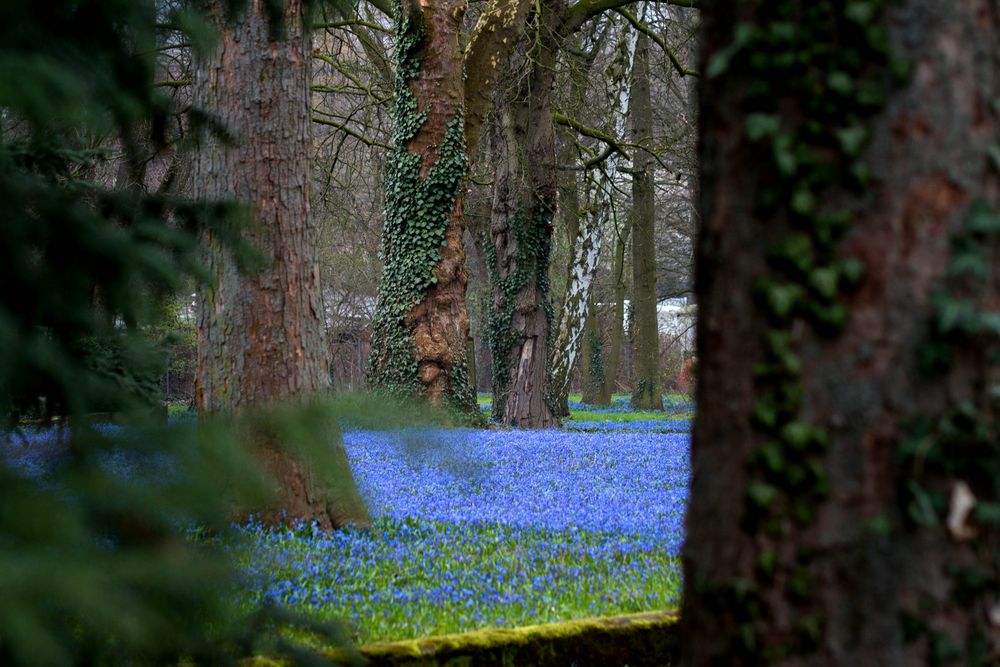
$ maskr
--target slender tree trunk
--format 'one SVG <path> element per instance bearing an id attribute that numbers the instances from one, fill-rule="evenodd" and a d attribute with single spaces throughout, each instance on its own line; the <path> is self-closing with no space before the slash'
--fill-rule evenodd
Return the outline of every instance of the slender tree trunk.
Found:
<path id="1" fill-rule="evenodd" d="M 570 376 L 582 346 L 600 255 L 604 229 L 610 219 L 613 205 L 612 196 L 618 171 L 619 155 L 613 154 L 588 174 L 585 180 L 585 207 L 583 211 L 582 224 L 578 224 L 577 235 L 573 245 L 573 260 L 570 267 L 570 276 L 562 309 L 561 326 L 557 334 L 551 362 L 552 388 L 554 396 L 567 395 Z M 622 74 L 611 81 L 607 93 L 612 105 L 612 137 L 623 137 L 629 103 L 628 76 L 636 51 L 638 33 L 624 23 L 618 43 Z"/>
<path id="2" fill-rule="evenodd" d="M 464 0 L 405 1 L 397 18 L 397 60 L 394 149 L 387 176 L 386 211 L 382 251 L 384 264 L 373 334 L 370 380 L 374 387 L 399 395 L 427 397 L 432 403 L 450 405 L 477 419 L 480 414 L 468 376 L 466 346 L 469 328 L 465 297 L 467 280 L 462 209 L 462 188 L 467 170 L 463 117 L 464 82 L 459 36 L 466 5 Z"/>
<path id="3" fill-rule="evenodd" d="M 643 151 L 635 149 L 633 157 L 632 189 L 633 205 L 632 226 L 632 251 L 634 322 L 634 365 L 632 395 L 632 406 L 642 409 L 663 409 L 659 378 L 659 340 L 657 316 L 654 186 L 654 172 L 651 155 Z M 649 59 L 649 38 L 644 34 L 640 34 L 636 48 L 631 92 L 630 110 L 633 144 L 646 143 L 652 135 L 652 108 L 650 92 Z"/>
<path id="4" fill-rule="evenodd" d="M 566 241 L 570 249 L 567 270 L 567 290 L 572 281 L 573 269 L 576 258 L 575 245 L 578 235 L 580 224 L 579 178 L 576 171 L 566 169 L 559 172 L 559 206 L 557 217 L 566 233 Z M 574 164 L 578 158 L 575 148 L 575 136 L 565 129 L 560 135 L 558 161 L 560 166 Z M 568 399 L 569 383 L 568 381 L 558 390 L 559 383 L 553 382 L 555 386 L 552 402 L 557 417 L 569 417 Z M 576 79 L 582 78 L 579 74 L 585 62 L 576 62 L 573 67 L 571 99 L 578 99 L 578 90 L 583 84 Z M 567 315 L 565 311 L 561 310 L 556 313 L 556 330 L 562 333 L 565 326 L 564 321 Z M 560 334 L 556 335 L 557 344 L 553 348 L 553 358 L 557 357 Z"/>
<path id="5" fill-rule="evenodd" d="M 609 406 L 616 388 L 619 374 L 622 347 L 624 340 L 625 304 L 625 297 L 627 293 L 625 275 L 625 254 L 632 224 L 622 225 L 622 230 L 617 239 L 612 271 L 612 278 L 614 282 L 614 301 L 611 320 L 611 331 L 609 343 L 608 359 L 604 369 L 604 382 L 600 396 L 596 403 L 603 406 Z"/>
<path id="6" fill-rule="evenodd" d="M 558 423 L 550 404 L 547 368 L 551 319 L 547 274 L 556 197 L 556 161 L 550 100 L 558 43 L 556 30 L 564 9 L 563 0 L 545 0 L 541 5 L 540 32 L 536 41 L 533 31 L 523 37 L 524 49 L 515 49 L 504 69 L 496 99 L 497 119 L 491 134 L 491 157 L 496 167 L 489 253 L 493 302 L 490 341 L 494 366 L 494 414 L 503 424 L 531 428 L 542 428 Z"/>
<path id="7" fill-rule="evenodd" d="M 699 367 L 691 497 L 687 520 L 681 653 L 683 665 L 1000 665 L 1000 533 L 997 516 L 1000 472 L 1000 327 L 1000 164 L 995 153 L 1000 127 L 1000 5 L 991 0 L 945 3 L 927 0 L 861 4 L 806 1 L 754 4 L 726 0 L 712 5 L 704 22 L 703 59 L 708 74 L 701 92 L 701 228 L 697 265 Z"/>
<path id="8" fill-rule="evenodd" d="M 588 404 L 596 404 L 600 402 L 605 380 L 603 357 L 602 333 L 594 295 L 592 292 L 590 300 L 589 311 L 584 328 L 580 370 L 582 379 L 582 402 Z"/>
<path id="9" fill-rule="evenodd" d="M 607 183 L 595 182 L 601 175 L 587 181 L 587 204 L 583 212 L 583 224 L 577 224 L 577 232 L 572 248 L 573 261 L 561 312 L 560 326 L 554 342 L 550 363 L 552 393 L 557 405 L 566 405 L 571 375 L 583 344 L 583 336 L 597 271 L 603 233 L 610 202 L 605 201 L 605 193 L 600 190 Z"/>
<path id="10" fill-rule="evenodd" d="M 240 16 L 227 18 L 228 2 L 210 2 L 210 9 L 220 31 L 220 41 L 212 57 L 196 67 L 195 105 L 216 114 L 236 137 L 233 144 L 209 137 L 195 159 L 193 193 L 204 199 L 235 198 L 250 208 L 253 220 L 244 237 L 259 250 L 268 266 L 252 275 L 240 271 L 226 246 L 209 232 L 203 237 L 214 285 L 201 291 L 198 300 L 198 363 L 195 404 L 203 414 L 226 412 L 236 413 L 312 396 L 327 388 L 329 380 L 320 297 L 319 272 L 310 217 L 309 192 L 311 140 L 309 93 L 310 50 L 298 0 L 288 0 L 284 9 L 285 39 L 276 40 L 259 0 L 250 2 Z M 282 444 L 262 435 L 253 446 L 280 485 L 276 505 L 263 518 L 276 519 L 283 510 L 290 518 L 315 519 L 326 529 L 350 521 L 367 524 L 368 515 L 345 474 L 347 488 L 329 490 L 325 480 L 316 480 L 305 462 L 290 455 Z M 338 441 L 339 460 L 346 471 L 348 462 Z"/>

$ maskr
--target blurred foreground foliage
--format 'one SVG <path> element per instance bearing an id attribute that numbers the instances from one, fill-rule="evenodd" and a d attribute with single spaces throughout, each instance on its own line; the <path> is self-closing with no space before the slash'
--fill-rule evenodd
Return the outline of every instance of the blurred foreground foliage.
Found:
<path id="1" fill-rule="evenodd" d="M 137 171 L 147 152 L 165 147 L 167 121 L 181 112 L 153 86 L 161 3 L 126 0 L 49 0 L 45 2 L 0 2 L 0 411 L 5 422 L 0 433 L 0 665 L 223 665 L 258 652 L 284 655 L 303 665 L 320 659 L 281 640 L 280 628 L 298 626 L 343 646 L 338 626 L 318 625 L 270 608 L 238 619 L 230 606 L 238 576 L 213 540 L 191 539 L 200 533 L 225 534 L 234 508 L 267 501 L 270 484 L 240 441 L 240 431 L 221 421 L 168 426 L 149 419 L 148 406 L 158 400 L 158 386 L 152 380 L 162 369 L 164 349 L 150 332 L 167 296 L 207 276 L 199 262 L 196 230 L 208 226 L 242 257 L 251 257 L 238 238 L 245 212 L 235 202 L 193 202 L 169 193 L 146 193 L 140 185 L 109 186 L 95 177 L 113 145 L 123 156 L 125 171 Z M 110 409 L 131 416 L 124 427 L 90 424 L 87 415 Z M 221 131 L 206 113 L 184 110 L 192 131 Z M 45 463 L 42 475 L 25 468 L 22 458 L 40 454 Z M 307 423 L 286 418 L 272 427 L 279 430 L 295 424 L 297 443 Z M 174 26 L 196 25 L 190 6 Z M 42 423 L 29 429 L 19 426 L 27 416 Z"/>

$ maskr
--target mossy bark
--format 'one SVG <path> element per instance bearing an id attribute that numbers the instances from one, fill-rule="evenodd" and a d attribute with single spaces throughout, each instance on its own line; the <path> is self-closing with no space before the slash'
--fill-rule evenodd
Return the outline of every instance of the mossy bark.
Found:
<path id="1" fill-rule="evenodd" d="M 691 498 L 686 526 L 682 655 L 684 665 L 997 665 L 1000 530 L 987 509 L 998 502 L 997 400 L 986 395 L 1000 373 L 996 332 L 967 327 L 1000 309 L 1000 281 L 995 268 L 1000 248 L 1000 163 L 989 153 L 1000 135 L 1000 8 L 994 1 L 943 3 L 932 0 L 860 3 L 786 1 L 750 4 L 726 0 L 706 8 L 701 99 L 701 231 L 697 253 L 698 335 L 698 413 L 693 434 Z"/>
<path id="2" fill-rule="evenodd" d="M 221 35 L 212 56 L 196 64 L 195 105 L 217 115 L 235 136 L 233 144 L 209 136 L 196 156 L 192 189 L 194 196 L 210 200 L 235 198 L 246 204 L 253 219 L 244 236 L 266 260 L 261 272 L 241 272 L 228 248 L 209 232 L 203 235 L 208 268 L 215 282 L 198 296 L 198 362 L 195 403 L 202 414 L 244 412 L 281 403 L 300 401 L 326 389 L 329 382 L 318 265 L 309 200 L 311 133 L 309 94 L 310 44 L 298 0 L 286 1 L 283 12 L 284 36 L 277 36 L 261 2 L 250 2 L 235 18 L 228 15 L 229 3 L 218 0 L 207 5 Z M 260 432 L 252 445 L 279 485 L 275 506 L 264 512 L 264 519 L 314 519 L 327 528 L 349 521 L 366 525 L 369 516 L 353 488 L 349 472 L 340 476 L 346 488 L 331 490 L 315 479 L 307 463 L 292 456 L 284 444 Z M 336 442 L 343 468 L 347 472 L 347 460 L 340 443 Z"/>
<path id="3" fill-rule="evenodd" d="M 631 667 L 666 667 L 677 664 L 677 615 L 673 612 L 655 612 L 605 618 L 593 618 L 508 629 L 492 628 L 466 633 L 371 645 L 360 648 L 360 653 L 371 667 L 508 667 L 512 665 L 530 665 L 536 667 L 563 667 L 570 665 L 605 667 L 624 665 Z M 341 657 L 341 653 L 332 653 L 330 657 Z"/>
<path id="4" fill-rule="evenodd" d="M 490 337 L 494 369 L 494 418 L 507 425 L 539 429 L 559 423 L 552 410 L 547 371 L 551 324 L 547 273 L 556 200 L 556 161 L 550 96 L 558 47 L 557 29 L 566 5 L 560 0 L 546 0 L 539 5 L 538 34 L 531 30 L 521 37 L 521 47 L 514 50 L 505 61 L 495 99 L 498 115 L 490 136 L 491 159 L 495 165 L 494 198 L 490 230 L 490 269 L 493 297 Z"/>
<path id="5" fill-rule="evenodd" d="M 477 420 L 481 417 L 467 376 L 466 349 L 469 327 L 465 295 L 467 282 L 462 207 L 462 188 L 467 171 L 463 118 L 464 83 L 459 34 L 466 8 L 465 0 L 436 0 L 428 2 L 403 2 L 397 8 L 397 66 L 394 150 L 387 173 L 388 189 L 382 251 L 384 264 L 373 334 L 369 378 L 373 387 L 397 395 L 426 397 L 432 404 L 452 406 Z"/>

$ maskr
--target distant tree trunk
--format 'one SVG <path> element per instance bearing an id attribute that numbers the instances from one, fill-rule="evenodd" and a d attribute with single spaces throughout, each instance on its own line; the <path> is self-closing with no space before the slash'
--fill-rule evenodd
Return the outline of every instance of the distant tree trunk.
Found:
<path id="1" fill-rule="evenodd" d="M 194 104 L 216 114 L 236 137 L 234 145 L 210 137 L 195 158 L 193 195 L 207 199 L 235 198 L 249 206 L 254 220 L 244 237 L 259 250 L 268 265 L 260 273 L 242 273 L 220 239 L 207 232 L 203 239 L 214 284 L 200 292 L 198 300 L 198 364 L 195 401 L 201 413 L 237 412 L 310 397 L 327 388 L 329 380 L 317 262 L 309 204 L 310 152 L 309 64 L 311 51 L 298 0 L 289 0 L 284 6 L 284 39 L 277 39 L 259 1 L 251 2 L 238 17 L 227 18 L 228 3 L 221 0 L 208 3 L 221 35 L 213 57 L 197 65 Z M 292 457 L 281 443 L 262 435 L 254 447 L 279 484 L 277 504 L 263 516 L 274 521 L 285 511 L 288 518 L 316 519 L 325 529 L 350 521 L 366 525 L 369 517 L 346 474 L 348 488 L 326 489 L 324 480 L 316 480 L 304 461 Z M 343 468 L 347 471 L 347 460 L 340 443 L 336 443 Z"/>
<path id="2" fill-rule="evenodd" d="M 654 172 L 651 155 L 637 148 L 633 155 L 632 192 L 633 204 L 632 225 L 632 251 L 634 323 L 634 366 L 632 392 L 632 405 L 637 408 L 663 410 L 659 379 L 659 339 L 656 307 L 657 303 L 654 191 Z M 646 34 L 640 33 L 635 53 L 629 111 L 631 120 L 632 141 L 636 144 L 646 143 L 653 134 L 649 68 L 649 40 Z"/>
<path id="3" fill-rule="evenodd" d="M 593 292 L 590 299 L 589 311 L 584 328 L 580 370 L 582 381 L 582 393 L 581 402 L 588 404 L 595 404 L 600 402 L 605 382 L 605 376 L 602 356 L 603 352 L 602 335 L 598 310 L 596 306 Z"/>
<path id="4" fill-rule="evenodd" d="M 607 185 L 601 175 L 596 175 L 587 180 L 587 203 L 582 216 L 582 224 L 576 223 L 577 231 L 571 250 L 573 261 L 564 299 L 562 303 L 560 325 L 553 346 L 550 363 L 551 389 L 555 405 L 567 406 L 565 417 L 569 413 L 567 404 L 570 378 L 583 344 L 584 332 L 597 271 L 605 222 L 610 204 L 601 188 Z"/>
<path id="5" fill-rule="evenodd" d="M 560 321 L 550 362 L 552 391 L 557 405 L 566 407 L 569 381 L 584 343 L 586 326 L 592 307 L 592 298 L 602 246 L 604 230 L 610 220 L 613 206 L 612 194 L 617 176 L 620 156 L 615 152 L 589 170 L 585 177 L 585 206 L 581 212 L 575 190 L 570 201 L 577 219 L 575 237 L 570 239 L 571 259 L 565 296 L 560 313 Z M 629 74 L 635 54 L 637 32 L 625 22 L 618 36 L 616 62 L 620 62 L 619 75 L 612 78 L 606 90 L 611 109 L 609 135 L 618 138 L 624 134 L 629 101 Z M 593 385 L 593 379 L 588 373 L 583 382 Z M 588 358 L 588 371 L 598 369 L 600 365 L 592 366 Z M 584 88 L 581 82 L 573 86 L 578 89 Z"/>
<path id="6" fill-rule="evenodd" d="M 480 414 L 468 376 L 466 346 L 469 330 L 465 292 L 467 283 L 462 208 L 462 189 L 467 171 L 463 116 L 464 82 L 459 36 L 467 3 L 461 0 L 431 0 L 420 2 L 406 0 L 397 19 L 396 87 L 394 148 L 387 175 L 386 213 L 382 250 L 384 264 L 374 325 L 370 375 L 372 386 L 394 394 L 426 396 L 433 404 L 446 404 L 478 419 Z"/>
<path id="7" fill-rule="evenodd" d="M 625 253 L 630 234 L 631 224 L 622 225 L 622 230 L 616 241 L 615 252 L 611 274 L 614 282 L 614 302 L 612 311 L 608 358 L 604 368 L 604 383 L 599 397 L 595 404 L 606 406 L 610 404 L 617 385 L 624 334 L 626 284 L 625 275 Z"/>
<path id="8" fill-rule="evenodd" d="M 575 262 L 575 245 L 580 224 L 579 179 L 576 170 L 565 169 L 559 171 L 558 184 L 560 205 L 556 215 L 566 235 L 566 241 L 570 250 L 567 271 L 567 289 L 572 280 L 573 267 Z M 573 165 L 577 159 L 577 152 L 575 148 L 575 134 L 571 134 L 567 129 L 560 133 L 558 160 L 560 166 Z M 556 416 L 561 418 L 569 416 L 568 399 L 569 383 L 565 382 L 562 391 L 554 391 L 552 401 Z M 576 81 L 579 77 L 576 73 L 580 72 L 584 63 L 573 62 L 571 99 L 576 99 L 577 88 L 583 84 Z M 556 331 L 563 331 L 566 313 L 561 310 L 556 312 Z M 553 347 L 553 358 L 557 355 L 557 347 Z M 557 333 L 557 346 L 559 337 Z"/>
<path id="9" fill-rule="evenodd" d="M 531 31 L 523 37 L 523 49 L 516 49 L 504 69 L 496 98 L 497 118 L 491 133 L 491 159 L 496 166 L 493 209 L 488 252 L 493 294 L 490 341 L 494 366 L 494 414 L 503 424 L 531 428 L 542 428 L 559 423 L 550 405 L 547 368 L 551 319 L 547 275 L 556 198 L 556 171 L 554 137 L 550 100 L 557 50 L 556 30 L 565 7 L 561 0 L 543 0 L 539 40 L 533 40 Z"/>
<path id="10" fill-rule="evenodd" d="M 701 233 L 697 250 L 698 338 L 697 414 L 692 453 L 693 475 L 685 545 L 681 659 L 683 665 L 1000 665 L 1000 534 L 997 511 L 1000 506 L 1000 326 L 1000 161 L 995 150 L 1000 128 L 1000 8 L 994 0 L 948 3 L 926 0 L 858 4 L 808 1 L 751 4 L 725 0 L 712 4 L 704 20 L 703 59 L 707 75 L 701 91 Z"/>

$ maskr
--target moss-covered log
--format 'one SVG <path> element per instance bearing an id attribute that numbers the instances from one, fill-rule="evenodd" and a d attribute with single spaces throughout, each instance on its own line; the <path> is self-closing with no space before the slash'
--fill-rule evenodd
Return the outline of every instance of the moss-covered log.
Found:
<path id="1" fill-rule="evenodd" d="M 654 612 L 614 617 L 586 619 L 508 629 L 491 628 L 465 633 L 371 645 L 361 648 L 360 652 L 370 667 L 564 667 L 571 665 L 582 667 L 664 667 L 677 664 L 677 638 L 678 617 L 675 612 Z M 247 667 L 278 667 L 283 662 L 257 657 Z M 335 660 L 344 658 L 343 654 L 333 651 L 327 655 Z"/>

